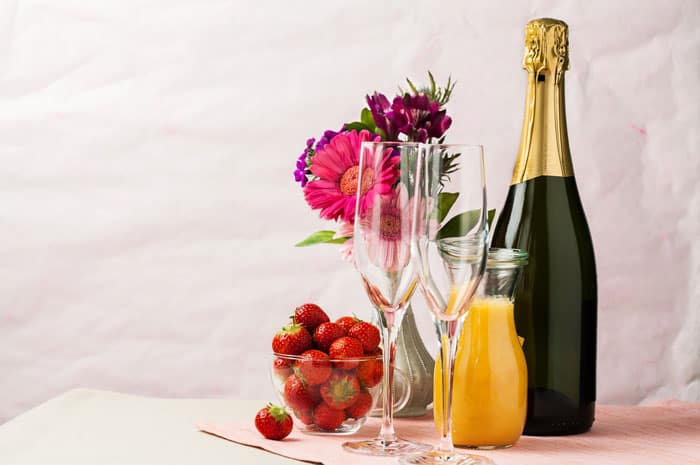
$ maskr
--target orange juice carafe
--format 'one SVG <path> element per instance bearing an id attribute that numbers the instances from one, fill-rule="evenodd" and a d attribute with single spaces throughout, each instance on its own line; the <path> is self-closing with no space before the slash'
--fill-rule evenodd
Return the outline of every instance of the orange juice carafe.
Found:
<path id="1" fill-rule="evenodd" d="M 519 439 L 524 427 L 527 403 L 527 369 L 520 339 L 516 331 L 514 318 L 513 295 L 522 268 L 527 262 L 527 253 L 516 249 L 492 249 L 489 252 L 486 268 L 478 293 L 464 319 L 458 342 L 454 368 L 452 409 L 452 435 L 455 446 L 474 448 L 493 448 L 510 447 Z M 442 407 L 441 365 L 439 356 L 435 366 L 434 385 L 434 416 L 437 429 L 441 429 Z"/>

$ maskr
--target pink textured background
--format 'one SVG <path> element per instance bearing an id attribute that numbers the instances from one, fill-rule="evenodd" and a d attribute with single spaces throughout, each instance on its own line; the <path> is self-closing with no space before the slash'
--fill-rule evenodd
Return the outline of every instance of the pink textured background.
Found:
<path id="1" fill-rule="evenodd" d="M 485 144 L 490 205 L 500 209 L 509 180 L 520 133 L 525 77 L 521 69 L 523 25 L 531 18 L 547 15 L 567 20 L 571 28 L 571 68 L 567 82 L 568 116 L 575 169 L 596 246 L 599 275 L 599 399 L 608 403 L 635 403 L 658 397 L 700 401 L 700 133 L 700 5 L 697 1 L 489 2 L 402 2 L 392 6 L 369 2 L 100 1 L 6 0 L 0 8 L 0 422 L 71 387 L 84 386 L 155 395 L 272 397 L 265 368 L 270 337 L 297 303 L 314 299 L 336 316 L 350 311 L 368 317 L 369 307 L 355 272 L 340 262 L 335 248 L 295 249 L 291 244 L 324 225 L 308 211 L 290 173 L 305 140 L 357 116 L 364 94 L 375 89 L 390 92 L 407 75 L 418 81 L 429 68 L 443 79 L 450 73 L 459 83 L 450 109 L 455 122 L 449 140 Z M 434 336 L 423 313 L 418 314 L 426 339 Z"/>

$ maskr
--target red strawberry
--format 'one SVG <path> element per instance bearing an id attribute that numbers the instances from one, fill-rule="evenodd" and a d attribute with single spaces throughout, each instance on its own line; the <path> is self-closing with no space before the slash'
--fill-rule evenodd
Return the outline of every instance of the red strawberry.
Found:
<path id="1" fill-rule="evenodd" d="M 360 392 L 360 384 L 356 377 L 342 372 L 336 372 L 322 385 L 320 391 L 324 402 L 333 408 L 340 410 L 347 408 L 355 402 Z"/>
<path id="2" fill-rule="evenodd" d="M 315 409 L 313 415 L 314 423 L 321 428 L 325 430 L 334 430 L 340 426 L 345 419 L 345 412 L 342 410 L 336 410 L 324 403 L 320 403 Z"/>
<path id="3" fill-rule="evenodd" d="M 310 333 L 301 325 L 294 323 L 283 327 L 282 330 L 276 333 L 272 341 L 272 351 L 278 354 L 293 355 L 297 355 L 313 347 L 313 342 Z"/>
<path id="4" fill-rule="evenodd" d="M 314 341 L 319 349 L 325 352 L 327 352 L 334 341 L 346 335 L 346 331 L 340 326 L 335 323 L 330 322 L 326 322 L 319 325 L 316 329 L 314 335 Z"/>
<path id="5" fill-rule="evenodd" d="M 361 320 L 354 316 L 344 316 L 338 319 L 337 319 L 335 323 L 341 326 L 345 329 L 346 333 L 353 326 Z"/>
<path id="6" fill-rule="evenodd" d="M 311 394 L 311 398 L 314 406 L 317 405 L 323 401 L 320 392 L 320 385 L 307 385 L 306 387 L 310 394 Z"/>
<path id="7" fill-rule="evenodd" d="M 369 353 L 378 347 L 381 339 L 380 333 L 377 327 L 369 323 L 361 321 L 353 325 L 348 332 L 348 336 L 354 337 L 359 340 L 362 344 L 364 352 Z"/>
<path id="8" fill-rule="evenodd" d="M 273 361 L 273 371 L 275 375 L 281 380 L 285 380 L 292 372 L 291 364 L 291 360 L 278 357 Z"/>
<path id="9" fill-rule="evenodd" d="M 255 416 L 255 424 L 256 428 L 265 438 L 269 439 L 280 440 L 289 435 L 292 430 L 293 420 L 283 407 L 277 406 L 269 403 L 265 408 L 261 409 Z"/>
<path id="10" fill-rule="evenodd" d="M 312 334 L 319 325 L 325 322 L 329 322 L 330 320 L 327 314 L 316 304 L 307 303 L 300 306 L 295 309 L 294 318 L 295 322 L 302 325 Z"/>
<path id="11" fill-rule="evenodd" d="M 371 394 L 365 390 L 361 390 L 354 404 L 349 407 L 345 409 L 345 411 L 348 417 L 357 418 L 361 418 L 367 415 L 372 406 L 373 400 Z"/>
<path id="12" fill-rule="evenodd" d="M 302 381 L 300 378 L 293 374 L 288 377 L 284 385 L 284 398 L 288 406 L 295 410 L 309 410 L 313 408 L 315 404 L 315 396 L 313 389 L 309 389 Z"/>
<path id="13" fill-rule="evenodd" d="M 315 385 L 323 383 L 330 375 L 332 369 L 328 355 L 321 351 L 317 350 L 308 350 L 301 354 L 301 359 L 295 362 L 294 367 L 295 373 L 309 385 Z"/>
<path id="14" fill-rule="evenodd" d="M 382 380 L 383 374 L 383 364 L 382 360 L 371 359 L 363 361 L 359 363 L 357 371 L 357 377 L 363 387 L 374 387 Z"/>
<path id="15" fill-rule="evenodd" d="M 356 338 L 346 336 L 335 340 L 331 345 L 329 351 L 329 356 L 333 359 L 350 359 L 362 357 L 363 353 L 362 343 Z M 358 366 L 359 362 L 355 360 L 351 361 L 343 362 L 334 362 L 335 366 L 344 370 L 350 370 Z"/>
<path id="16" fill-rule="evenodd" d="M 313 423 L 313 411 L 311 410 L 305 410 L 301 411 L 297 410 L 293 410 L 296 417 L 302 424 L 307 425 Z"/>

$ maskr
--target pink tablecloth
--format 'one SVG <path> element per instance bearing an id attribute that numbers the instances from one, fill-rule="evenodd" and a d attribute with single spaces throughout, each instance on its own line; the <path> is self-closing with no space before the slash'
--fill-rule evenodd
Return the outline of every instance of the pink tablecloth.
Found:
<path id="1" fill-rule="evenodd" d="M 592 430 L 582 435 L 559 437 L 523 437 L 512 449 L 478 452 L 491 458 L 500 465 L 700 465 L 700 404 L 680 403 L 673 402 L 662 405 L 646 406 L 598 406 L 596 413 L 596 421 Z M 349 439 L 366 438 L 375 435 L 378 429 L 378 419 L 371 419 L 357 434 L 350 437 L 310 436 L 294 431 L 285 441 L 272 441 L 263 439 L 250 423 L 243 424 L 219 425 L 202 423 L 197 426 L 203 431 L 242 444 L 260 448 L 288 457 L 326 465 L 386 464 L 398 462 L 392 458 L 364 458 L 342 451 L 340 444 Z M 436 444 L 436 434 L 431 418 L 417 419 L 397 419 L 396 428 L 400 436 Z"/>

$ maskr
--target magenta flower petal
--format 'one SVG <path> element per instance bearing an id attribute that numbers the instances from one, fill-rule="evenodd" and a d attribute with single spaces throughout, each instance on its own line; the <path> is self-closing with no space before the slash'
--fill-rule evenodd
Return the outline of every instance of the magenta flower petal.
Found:
<path id="1" fill-rule="evenodd" d="M 325 219 L 341 220 L 347 223 L 353 223 L 355 214 L 356 194 L 358 186 L 360 145 L 364 141 L 380 139 L 372 136 L 368 131 L 351 131 L 334 136 L 332 140 L 321 148 L 312 159 L 310 170 L 317 178 L 306 185 L 304 189 L 305 199 L 312 209 L 320 210 L 320 216 Z M 368 194 L 376 189 L 381 193 L 390 188 L 395 182 L 398 176 L 398 160 L 393 156 L 391 151 L 387 150 L 380 164 L 380 173 L 368 173 L 368 169 L 363 170 L 369 177 L 370 184 L 363 188 L 363 193 L 360 200 L 360 207 L 362 212 L 368 208 Z"/>

